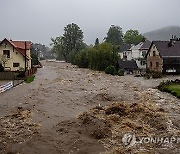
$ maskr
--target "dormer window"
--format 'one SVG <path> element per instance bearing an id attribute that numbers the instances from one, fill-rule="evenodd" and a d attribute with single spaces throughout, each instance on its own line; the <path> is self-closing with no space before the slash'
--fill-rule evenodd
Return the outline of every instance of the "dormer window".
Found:
<path id="1" fill-rule="evenodd" d="M 156 56 L 156 52 L 154 50 L 153 52 L 153 56 Z"/>

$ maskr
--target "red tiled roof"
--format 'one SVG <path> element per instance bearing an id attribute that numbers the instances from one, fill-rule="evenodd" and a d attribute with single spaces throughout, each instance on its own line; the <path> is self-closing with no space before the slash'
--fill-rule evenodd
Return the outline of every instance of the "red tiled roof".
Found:
<path id="1" fill-rule="evenodd" d="M 13 41 L 9 40 L 18 48 L 25 49 L 25 41 Z M 31 42 L 30 41 L 26 41 L 26 48 L 28 51 L 31 47 Z"/>

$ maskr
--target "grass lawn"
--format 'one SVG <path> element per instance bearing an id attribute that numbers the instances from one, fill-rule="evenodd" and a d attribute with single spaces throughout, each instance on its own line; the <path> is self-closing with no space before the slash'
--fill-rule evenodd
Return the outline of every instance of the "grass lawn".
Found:
<path id="1" fill-rule="evenodd" d="M 34 81 L 35 76 L 33 75 L 29 77 L 25 80 L 26 83 L 30 83 Z"/>
<path id="2" fill-rule="evenodd" d="M 165 85 L 164 87 L 167 91 L 168 89 L 168 93 L 169 92 L 175 96 L 179 98 L 180 98 L 180 84 L 171 84 L 169 85 Z"/>

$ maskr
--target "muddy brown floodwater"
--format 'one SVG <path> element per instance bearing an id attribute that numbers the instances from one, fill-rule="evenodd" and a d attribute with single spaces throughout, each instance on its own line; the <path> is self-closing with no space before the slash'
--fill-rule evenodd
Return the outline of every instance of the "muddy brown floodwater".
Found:
<path id="1" fill-rule="evenodd" d="M 0 153 L 5 153 L 36 154 L 53 154 L 66 153 L 93 154 L 103 152 L 107 150 L 100 141 L 87 135 L 80 123 L 77 122 L 77 116 L 95 107 L 107 105 L 116 102 L 136 103 L 140 100 L 144 102 L 151 102 L 161 108 L 168 112 L 168 116 L 171 123 L 176 130 L 180 130 L 180 100 L 168 94 L 158 91 L 155 87 L 163 80 L 180 78 L 179 76 L 170 76 L 166 78 L 154 80 L 146 80 L 140 77 L 136 78 L 132 76 L 122 76 L 124 77 L 106 75 L 102 72 L 98 72 L 85 69 L 81 69 L 69 64 L 61 62 L 51 62 L 43 61 L 44 68 L 38 69 L 34 83 L 28 84 L 24 83 L 0 95 Z M 171 150 L 171 153 L 180 153 L 176 147 L 176 152 Z M 100 126 L 105 124 L 100 122 Z M 95 127 L 97 127 L 95 121 L 94 123 Z"/>

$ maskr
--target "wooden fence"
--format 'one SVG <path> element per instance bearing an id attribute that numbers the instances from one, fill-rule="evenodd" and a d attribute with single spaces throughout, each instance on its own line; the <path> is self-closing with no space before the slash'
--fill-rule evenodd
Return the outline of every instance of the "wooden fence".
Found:
<path id="1" fill-rule="evenodd" d="M 36 73 L 37 72 L 37 68 L 35 67 L 29 70 L 25 73 L 25 77 L 27 78 L 32 75 Z"/>
<path id="2" fill-rule="evenodd" d="M 29 70 L 25 73 L 26 72 L 17 71 L 19 72 L 0 72 L 0 80 L 22 80 L 29 77 L 30 76 L 36 73 L 37 72 L 37 68 L 33 68 Z"/>
<path id="3" fill-rule="evenodd" d="M 15 72 L 0 72 L 0 80 L 14 80 L 16 77 L 17 73 Z"/>

